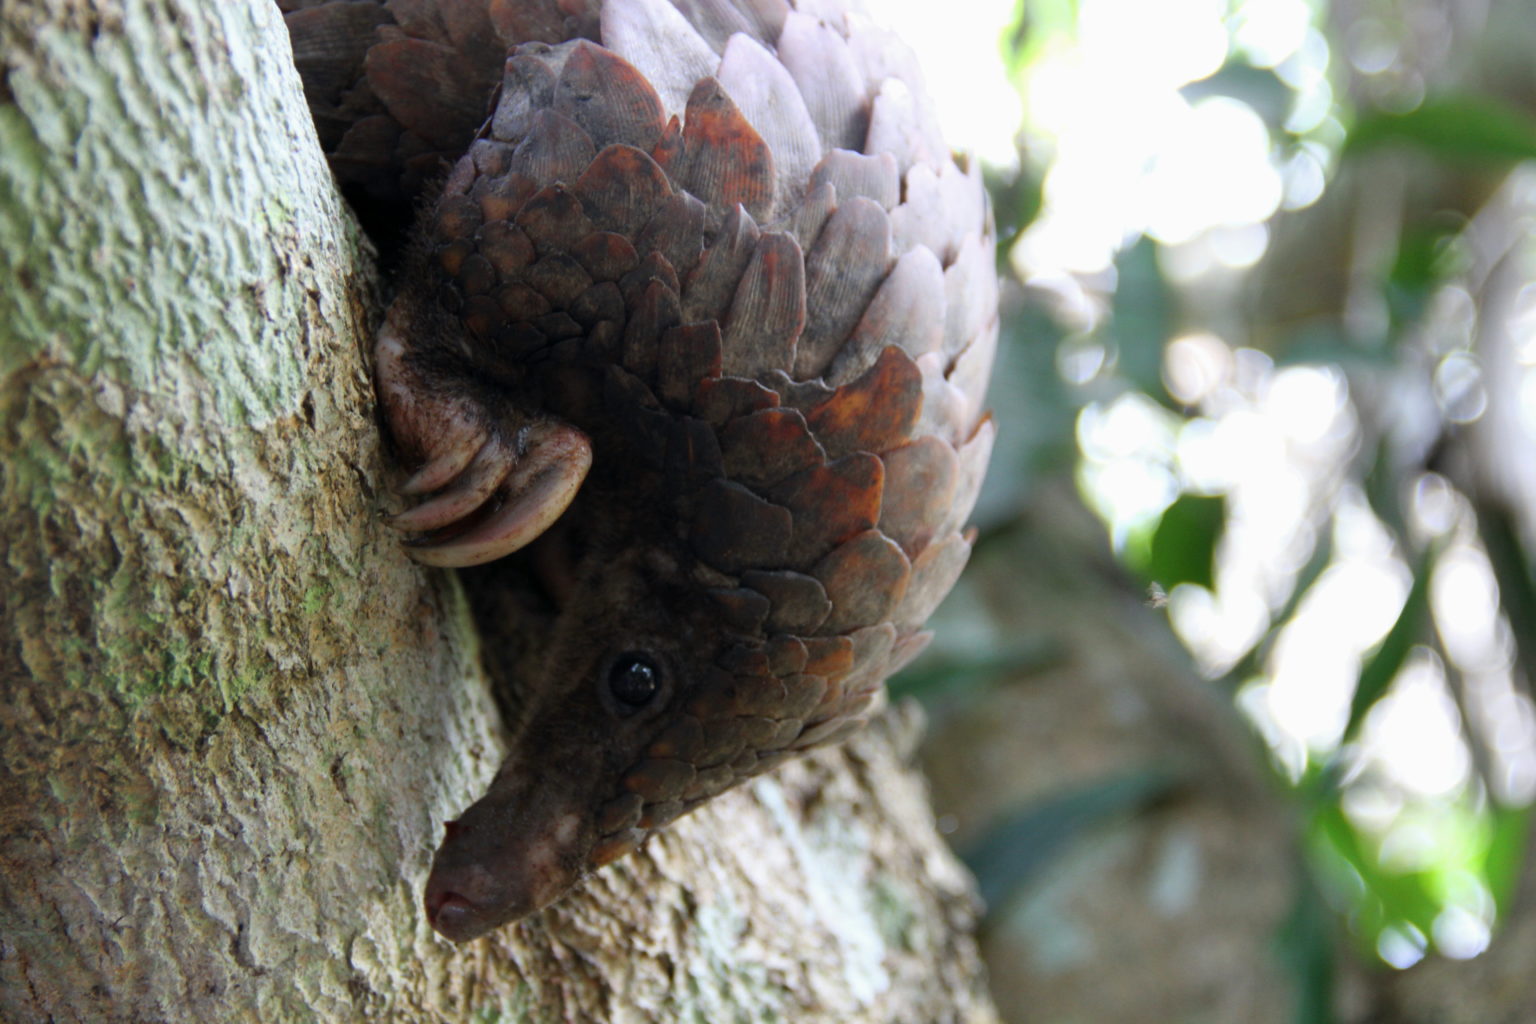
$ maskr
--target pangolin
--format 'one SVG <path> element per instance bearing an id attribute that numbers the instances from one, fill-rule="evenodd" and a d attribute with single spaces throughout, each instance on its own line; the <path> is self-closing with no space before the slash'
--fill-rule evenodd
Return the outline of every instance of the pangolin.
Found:
<path id="1" fill-rule="evenodd" d="M 538 678 L 529 683 L 509 755 L 485 795 L 448 826 L 424 893 L 430 924 L 451 940 L 469 939 L 550 904 L 582 877 L 713 795 L 856 727 L 886 678 L 925 646 L 924 623 L 966 563 L 972 536 L 965 531 L 995 433 L 981 406 L 998 333 L 992 220 L 978 167 L 949 153 L 910 51 L 845 0 L 280 0 L 322 143 L 342 184 L 388 201 L 431 187 L 375 346 L 377 388 L 392 440 L 410 474 L 398 491 L 419 503 L 389 520 L 421 562 L 462 567 L 496 560 L 559 524 L 558 609 Z"/>

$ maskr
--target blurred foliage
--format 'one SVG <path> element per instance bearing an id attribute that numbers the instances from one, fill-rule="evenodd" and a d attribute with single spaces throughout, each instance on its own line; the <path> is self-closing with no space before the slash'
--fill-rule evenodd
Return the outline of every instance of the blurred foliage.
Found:
<path id="1" fill-rule="evenodd" d="M 1434 157 L 1459 163 L 1508 163 L 1536 158 L 1536 117 L 1491 97 L 1473 94 L 1446 94 L 1424 100 L 1411 110 L 1402 112 L 1376 110 L 1364 112 L 1348 133 L 1342 154 L 1350 157 L 1391 143 L 1417 148 Z"/>
<path id="2" fill-rule="evenodd" d="M 1346 720 L 1336 743 L 1306 751 L 1299 773 L 1276 753 L 1272 775 L 1299 819 L 1296 901 L 1274 942 L 1295 983 L 1296 1020 L 1331 1021 L 1337 958 L 1350 949 L 1364 962 L 1404 964 L 1436 946 L 1448 913 L 1461 912 L 1484 892 L 1503 916 L 1526 866 L 1530 817 L 1490 775 L 1488 747 L 1466 710 L 1462 672 L 1444 641 L 1432 599 L 1440 557 L 1452 540 L 1486 553 L 1496 582 L 1500 627 L 1513 637 L 1515 686 L 1529 697 L 1536 660 L 1536 579 L 1526 541 L 1533 517 L 1484 485 L 1490 474 L 1469 471 L 1468 419 L 1453 417 L 1439 372 L 1452 354 L 1478 359 L 1476 330 L 1461 337 L 1436 326 L 1448 298 L 1471 303 L 1475 323 L 1491 254 L 1477 250 L 1470 228 L 1513 167 L 1536 158 L 1536 96 L 1522 76 L 1507 89 L 1475 56 L 1477 23 L 1452 20 L 1456 36 L 1437 50 L 1420 39 L 1427 0 L 1392 6 L 1314 0 L 1312 31 L 1333 53 L 1326 70 L 1327 115 L 1295 124 L 1302 97 L 1295 68 L 1256 66 L 1235 43 L 1219 70 L 1179 91 L 1191 105 L 1216 97 L 1245 104 L 1268 126 L 1276 166 L 1305 150 L 1319 157 L 1326 179 L 1320 194 L 1273 213 L 1265 225 L 1266 250 L 1256 263 L 1230 271 L 1219 288 L 1167 273 L 1173 246 L 1131 230 L 1110 270 L 1079 283 L 1098 313 L 1087 320 L 1015 272 L 1016 244 L 1049 208 L 1053 144 L 1025 141 L 1019 169 L 987 171 L 1001 238 L 1000 267 L 1016 277 L 1006 299 L 992 401 L 1003 430 L 980 507 L 981 545 L 1019 525 L 1041 480 L 1075 476 L 1082 412 L 1134 394 L 1158 403 L 1180 428 L 1221 414 L 1170 395 L 1167 356 L 1170 340 L 1206 331 L 1269 367 L 1328 366 L 1344 376 L 1356 429 L 1355 447 L 1309 508 L 1312 539 L 1281 594 L 1265 596 L 1270 621 L 1250 647 L 1213 673 L 1229 696 L 1269 677 L 1280 639 L 1339 558 L 1340 508 L 1358 494 L 1411 583 L 1390 629 L 1360 657 Z M 1431 837 L 1417 859 L 1392 857 L 1388 833 L 1362 823 L 1349 801 L 1362 776 L 1361 735 L 1416 657 L 1442 665 L 1474 767 L 1471 783 L 1436 799 L 1400 794 L 1396 825 Z M 1139 813 L 1172 785 L 1170 774 L 1152 767 L 1035 802 L 998 822 L 967 851 L 990 905 L 1002 905 L 1046 863 L 1108 817 Z M 1139 529 L 1111 529 L 1122 564 L 1158 601 L 1179 585 L 1219 592 L 1221 552 L 1234 512 L 1228 496 L 1195 486 L 1169 456 L 1178 491 Z M 1004 677 L 1037 671 L 1054 659 L 1049 642 L 1017 635 L 1002 654 L 977 647 L 920 663 L 895 685 L 941 705 Z M 1002 49 L 1013 80 L 1027 94 L 1035 65 L 1073 42 L 1088 0 L 1021 0 Z M 1437 535 L 1415 523 L 1411 505 L 1428 480 L 1447 487 L 1470 513 Z M 1344 58 L 1367 23 L 1397 47 L 1394 63 L 1366 71 Z M 1340 285 L 1337 296 L 1308 296 L 1307 316 L 1291 316 L 1289 298 L 1310 280 L 1297 267 Z M 1092 372 L 1067 371 L 1074 353 L 1103 353 Z M 1230 0 L 1233 25 L 1244 3 Z M 1528 448 L 1504 456 L 1529 459 Z"/>

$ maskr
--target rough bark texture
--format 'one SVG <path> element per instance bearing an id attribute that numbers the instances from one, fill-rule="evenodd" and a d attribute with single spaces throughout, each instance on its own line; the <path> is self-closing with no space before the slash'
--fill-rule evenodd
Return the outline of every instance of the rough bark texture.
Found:
<path id="1" fill-rule="evenodd" d="M 48 0 L 0 8 L 0 341 L 0 679 L 0 738 L 8 777 L 0 795 L 0 1017 L 9 1020 L 672 1020 L 923 1021 L 992 1019 L 968 933 L 975 912 L 968 881 L 934 834 L 921 783 L 902 762 L 913 724 L 898 714 L 848 747 L 786 768 L 714 803 L 549 912 L 462 948 L 433 937 L 417 906 L 438 825 L 480 791 L 505 750 L 459 587 L 451 576 L 411 565 L 370 516 L 385 472 L 362 345 L 378 312 L 370 266 L 317 150 L 278 16 L 267 0 Z"/>

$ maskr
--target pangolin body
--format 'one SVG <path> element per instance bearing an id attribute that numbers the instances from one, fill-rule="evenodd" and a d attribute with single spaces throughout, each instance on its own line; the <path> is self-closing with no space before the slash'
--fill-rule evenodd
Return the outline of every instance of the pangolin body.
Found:
<path id="1" fill-rule="evenodd" d="M 376 347 L 379 394 L 396 444 L 415 472 L 401 490 L 424 501 L 393 519 L 421 560 L 450 566 L 484 563 L 527 543 L 559 519 L 569 553 L 541 679 L 530 687 L 511 753 L 485 795 L 449 827 L 426 888 L 428 918 L 447 938 L 465 940 L 549 904 L 586 872 L 633 849 L 647 834 L 729 787 L 854 727 L 886 678 L 924 646 L 923 623 L 962 570 L 971 544 L 963 531 L 989 456 L 994 427 L 980 409 L 997 336 L 992 227 L 978 170 L 950 158 L 908 50 L 840 0 L 281 0 L 321 135 L 339 178 L 388 197 L 409 194 L 448 153 L 458 157 L 422 223 Z"/>

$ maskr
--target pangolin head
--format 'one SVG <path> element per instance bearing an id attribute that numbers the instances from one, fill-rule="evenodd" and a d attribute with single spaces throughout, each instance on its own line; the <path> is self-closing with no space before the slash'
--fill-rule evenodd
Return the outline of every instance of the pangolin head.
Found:
<path id="1" fill-rule="evenodd" d="M 510 755 L 486 794 L 447 827 L 427 884 L 425 902 L 431 925 L 448 938 L 461 942 L 547 906 L 587 873 L 635 848 L 649 834 L 705 800 L 827 736 L 868 704 L 871 690 L 847 701 L 840 686 L 830 694 L 826 673 L 841 679 L 854 662 L 852 641 L 820 642 L 764 633 L 762 615 L 742 615 L 741 597 L 701 583 L 703 568 L 687 557 L 642 543 L 613 554 L 592 555 L 555 623 L 539 684 L 531 687 Z M 813 665 L 810 650 L 824 652 Z"/>

